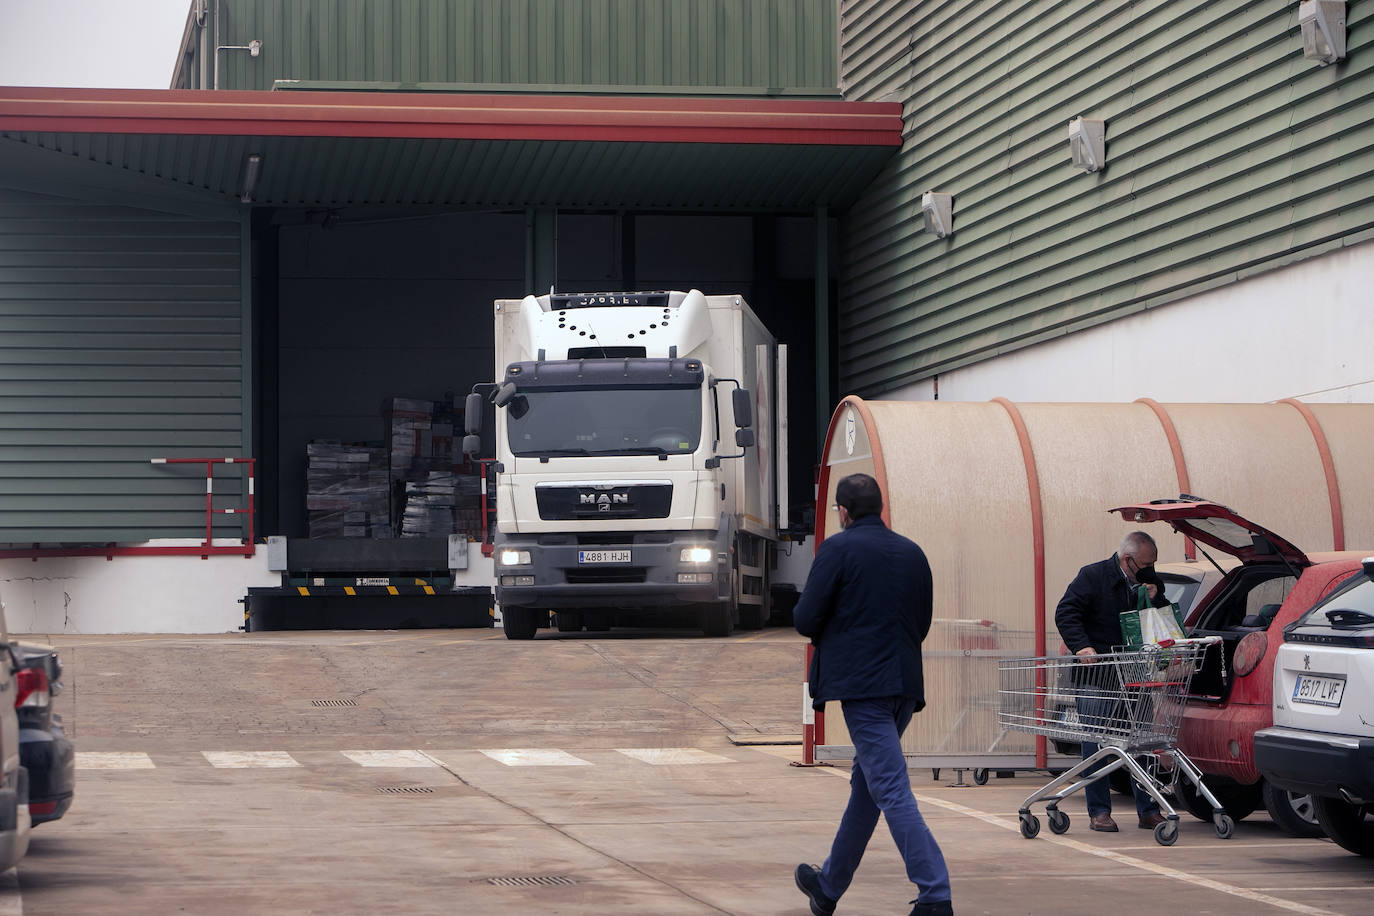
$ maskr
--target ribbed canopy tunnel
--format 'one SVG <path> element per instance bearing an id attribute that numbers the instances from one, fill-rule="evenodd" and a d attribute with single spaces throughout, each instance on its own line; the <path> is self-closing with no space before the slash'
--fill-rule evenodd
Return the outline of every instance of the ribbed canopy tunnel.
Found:
<path id="1" fill-rule="evenodd" d="M 1080 566 L 1112 556 L 1123 535 L 1138 527 L 1107 513 L 1109 508 L 1188 493 L 1224 504 L 1309 552 L 1374 547 L 1374 477 L 1363 470 L 1374 434 L 1374 404 L 1266 404 L 1048 403 L 1018 404 L 1002 399 L 981 403 L 866 401 L 851 395 L 838 404 L 823 449 L 816 543 L 839 531 L 834 487 L 846 474 L 862 472 L 875 476 L 885 496 L 884 521 L 922 546 L 933 568 L 935 623 L 924 647 L 927 707 L 904 739 L 907 751 L 934 766 L 1014 767 L 1035 750 L 1032 735 L 1002 734 L 997 726 L 997 659 L 1056 653 L 1060 643 L 1053 619 L 1055 606 Z M 1194 559 L 1195 547 L 1163 524 L 1144 528 L 1158 541 L 1161 563 Z M 836 709 L 830 709 L 824 746 L 832 750 L 849 744 Z"/>

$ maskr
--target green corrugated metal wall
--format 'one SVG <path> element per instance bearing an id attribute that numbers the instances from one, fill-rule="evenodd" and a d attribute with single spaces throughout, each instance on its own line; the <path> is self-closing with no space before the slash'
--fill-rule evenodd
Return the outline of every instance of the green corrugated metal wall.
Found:
<path id="1" fill-rule="evenodd" d="M 264 43 L 258 59 L 240 51 L 221 52 L 220 89 L 270 89 L 275 79 L 433 83 L 735 87 L 814 87 L 833 90 L 836 83 L 836 12 L 833 0 L 312 0 L 223 0 L 220 45 L 244 45 L 256 38 Z M 199 64 L 192 57 L 182 57 L 173 88 L 198 88 Z"/>
<path id="2" fill-rule="evenodd" d="M 903 101 L 906 139 L 902 150 L 849 213 L 844 225 L 839 354 L 842 389 L 873 395 L 975 361 L 1140 310 L 1368 237 L 1374 226 L 1374 56 L 1374 0 L 1348 3 L 1348 58 L 1325 68 L 1303 58 L 1294 2 L 1071 2 L 845 0 L 841 5 L 841 87 L 849 99 L 872 100 L 894 94 Z M 1066 123 L 1075 116 L 1107 120 L 1106 169 L 1093 175 L 1070 166 Z M 919 199 L 926 189 L 954 194 L 953 236 L 944 240 L 923 233 Z"/>
<path id="3" fill-rule="evenodd" d="M 139 541 L 156 537 L 205 536 L 204 466 L 153 466 L 151 457 L 240 457 L 244 443 L 244 427 L 240 225 L 0 188 L 0 543 Z M 217 471 L 217 506 L 239 507 L 237 473 Z M 238 536 L 241 516 L 219 516 L 215 536 Z"/>

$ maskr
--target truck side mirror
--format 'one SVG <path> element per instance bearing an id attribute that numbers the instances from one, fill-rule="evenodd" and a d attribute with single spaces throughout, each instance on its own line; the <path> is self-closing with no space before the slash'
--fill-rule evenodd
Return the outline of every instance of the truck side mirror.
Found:
<path id="1" fill-rule="evenodd" d="M 492 400 L 495 406 L 499 408 L 503 408 L 507 406 L 516 395 L 517 389 L 515 383 L 508 381 L 501 384 L 496 390 L 493 396 Z"/>
<path id="2" fill-rule="evenodd" d="M 736 426 L 742 429 L 752 426 L 752 402 L 748 390 L 736 387 L 732 392 L 732 403 Z"/>
<path id="3" fill-rule="evenodd" d="M 735 440 L 738 447 L 745 449 L 755 445 L 755 432 L 751 429 L 738 429 L 735 434 Z"/>
<path id="4" fill-rule="evenodd" d="M 474 458 L 479 457 L 481 450 L 481 439 L 479 435 L 469 434 L 464 437 L 462 441 L 462 450 L 464 455 L 469 458 Z"/>
<path id="5" fill-rule="evenodd" d="M 484 398 L 479 394 L 474 392 L 466 396 L 464 407 L 464 433 L 470 436 L 480 435 L 483 417 L 482 415 Z"/>

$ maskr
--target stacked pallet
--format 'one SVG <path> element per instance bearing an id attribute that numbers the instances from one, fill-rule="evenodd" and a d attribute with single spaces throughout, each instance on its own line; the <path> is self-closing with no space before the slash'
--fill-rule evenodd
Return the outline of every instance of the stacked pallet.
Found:
<path id="1" fill-rule="evenodd" d="M 385 538 L 391 536 L 387 458 L 385 449 L 345 444 L 330 439 L 307 443 L 307 488 L 306 503 L 310 538 Z"/>

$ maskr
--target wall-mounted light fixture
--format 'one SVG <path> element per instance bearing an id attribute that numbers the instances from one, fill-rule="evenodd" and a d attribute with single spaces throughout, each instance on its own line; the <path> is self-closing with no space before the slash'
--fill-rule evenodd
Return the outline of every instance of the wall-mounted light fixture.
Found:
<path id="1" fill-rule="evenodd" d="M 216 45 L 213 88 L 219 90 L 219 73 L 220 51 L 244 50 L 249 52 L 250 57 L 255 58 L 260 56 L 263 46 L 263 41 L 255 39 L 244 45 Z M 216 36 L 218 36 L 218 17 L 216 17 Z"/>
<path id="2" fill-rule="evenodd" d="M 935 234 L 939 238 L 944 238 L 950 235 L 952 231 L 952 194 L 928 191 L 922 194 L 921 202 L 924 224 L 924 231 Z"/>
<path id="3" fill-rule="evenodd" d="M 1077 117 L 1069 122 L 1068 129 L 1072 165 L 1088 172 L 1098 172 L 1105 166 L 1105 121 L 1100 119 L 1088 119 Z"/>
<path id="4" fill-rule="evenodd" d="M 1342 0 L 1304 0 L 1299 5 L 1298 20 L 1301 31 L 1305 58 L 1319 61 L 1323 65 L 1342 59 L 1346 56 L 1346 3 Z"/>
<path id="5" fill-rule="evenodd" d="M 262 164 L 262 158 L 260 154 L 254 153 L 248 156 L 246 160 L 242 187 L 241 202 L 247 204 L 252 203 L 260 176 Z"/>

